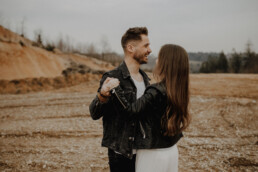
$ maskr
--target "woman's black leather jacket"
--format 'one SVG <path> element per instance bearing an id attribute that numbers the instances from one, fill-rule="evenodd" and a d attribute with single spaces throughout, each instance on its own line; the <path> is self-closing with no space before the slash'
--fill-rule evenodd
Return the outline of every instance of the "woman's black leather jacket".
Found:
<path id="1" fill-rule="evenodd" d="M 116 105 L 118 105 L 119 110 L 120 110 L 124 113 L 120 113 L 126 115 L 130 119 L 136 119 L 141 121 L 143 129 L 145 133 L 145 136 L 138 135 L 135 139 L 137 141 L 135 146 L 138 149 L 144 149 L 165 148 L 170 147 L 177 143 L 179 139 L 183 136 L 182 133 L 177 134 L 173 136 L 164 136 L 163 133 L 164 133 L 161 126 L 161 118 L 166 111 L 167 103 L 167 97 L 166 90 L 164 85 L 160 83 L 156 83 L 151 85 L 147 87 L 143 96 L 132 103 L 128 102 L 123 90 L 119 86 L 112 90 L 112 92 L 116 98 L 112 101 L 117 101 Z"/>

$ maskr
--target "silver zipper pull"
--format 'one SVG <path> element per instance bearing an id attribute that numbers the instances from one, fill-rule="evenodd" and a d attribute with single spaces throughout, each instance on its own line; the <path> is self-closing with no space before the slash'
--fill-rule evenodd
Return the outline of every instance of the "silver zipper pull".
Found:
<path id="1" fill-rule="evenodd" d="M 117 94 L 114 88 L 112 91 L 113 94 L 114 92 L 116 96 L 122 105 L 123 105 L 124 109 L 126 109 L 126 107 L 124 103 L 122 102 L 120 98 Z"/>
<path id="2" fill-rule="evenodd" d="M 139 122 L 141 131 L 144 139 L 146 138 L 146 135 L 142 125 L 140 121 Z"/>

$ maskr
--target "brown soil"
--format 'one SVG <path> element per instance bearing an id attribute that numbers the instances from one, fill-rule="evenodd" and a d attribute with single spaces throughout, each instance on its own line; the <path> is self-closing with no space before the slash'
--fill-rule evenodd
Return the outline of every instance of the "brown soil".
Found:
<path id="1" fill-rule="evenodd" d="M 107 149 L 101 147 L 102 129 L 102 120 L 93 121 L 89 114 L 89 105 L 91 101 L 95 96 L 99 83 L 99 75 L 97 77 L 75 86 L 62 88 L 48 91 L 23 94 L 10 94 L 0 95 L 0 171 L 65 171 L 69 170 L 74 171 L 99 171 L 105 172 L 109 171 L 108 164 Z M 257 126 L 258 116 L 258 86 L 258 82 L 257 75 L 234 75 L 214 74 L 209 75 L 201 74 L 199 75 L 191 75 L 191 92 L 190 111 L 192 115 L 192 122 L 189 128 L 184 133 L 184 137 L 178 142 L 179 154 L 179 171 L 258 171 L 258 130 Z"/>
<path id="2" fill-rule="evenodd" d="M 64 53 L 57 54 L 53 52 L 49 52 L 41 48 L 30 46 L 25 47 L 14 43 L 10 43 L 0 42 L 0 79 L 10 80 L 17 79 L 31 78 L 46 77 L 56 77 L 61 76 L 63 70 L 70 66 L 71 62 L 85 65 L 90 68 L 96 70 L 104 70 L 108 71 L 114 68 L 111 64 L 104 62 L 95 59 L 80 55 L 76 54 L 62 54 Z"/>
<path id="3" fill-rule="evenodd" d="M 84 65 L 91 69 L 98 70 L 106 71 L 110 70 L 114 68 L 111 64 L 95 59 L 85 56 L 77 54 L 67 54 L 55 49 L 54 52 L 48 51 L 44 49 L 40 46 L 36 46 L 33 42 L 25 38 L 24 38 L 13 32 L 0 26 L 0 80 L 8 80 L 29 78 L 48 77 L 57 77 L 61 76 L 63 70 L 70 66 L 70 62 Z"/>
<path id="4" fill-rule="evenodd" d="M 245 98 L 243 97 L 250 98 L 258 98 L 258 75 L 256 74 L 203 74 L 193 74 L 190 78 L 191 95 L 198 95 L 213 96 L 238 97 Z"/>

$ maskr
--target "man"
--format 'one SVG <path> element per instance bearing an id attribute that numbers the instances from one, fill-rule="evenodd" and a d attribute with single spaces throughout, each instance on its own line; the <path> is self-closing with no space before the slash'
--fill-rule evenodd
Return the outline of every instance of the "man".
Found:
<path id="1" fill-rule="evenodd" d="M 111 172 L 131 172 L 135 171 L 135 145 L 137 145 L 135 138 L 142 134 L 141 137 L 145 137 L 144 131 L 141 125 L 140 121 L 128 120 L 123 114 L 119 113 L 116 107 L 115 101 L 110 100 L 109 95 L 108 88 L 102 88 L 103 83 L 108 81 L 110 77 L 118 78 L 122 89 L 124 90 L 130 102 L 134 101 L 144 93 L 145 87 L 149 85 L 149 79 L 145 72 L 140 69 L 140 65 L 148 62 L 148 56 L 151 52 L 148 36 L 148 31 L 146 27 L 137 27 L 128 29 L 122 37 L 121 42 L 124 52 L 124 61 L 115 69 L 104 74 L 101 80 L 97 95 L 90 105 L 90 113 L 92 118 L 96 120 L 102 117 L 103 123 L 103 133 L 102 146 L 107 147 L 108 149 L 109 164 Z"/>

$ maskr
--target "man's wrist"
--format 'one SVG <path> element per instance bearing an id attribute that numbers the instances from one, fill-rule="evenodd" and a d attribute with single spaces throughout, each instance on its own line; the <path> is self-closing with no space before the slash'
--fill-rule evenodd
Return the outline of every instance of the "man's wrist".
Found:
<path id="1" fill-rule="evenodd" d="M 109 97 L 107 96 L 101 95 L 101 93 L 99 91 L 97 95 L 99 100 L 99 101 L 103 103 L 107 102 Z"/>
<path id="2" fill-rule="evenodd" d="M 99 93 L 101 97 L 106 98 L 110 97 L 108 96 L 107 96 L 101 93 L 101 90 Z"/>

